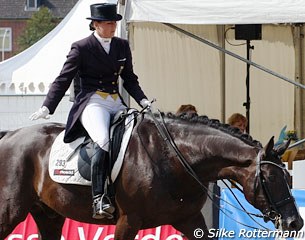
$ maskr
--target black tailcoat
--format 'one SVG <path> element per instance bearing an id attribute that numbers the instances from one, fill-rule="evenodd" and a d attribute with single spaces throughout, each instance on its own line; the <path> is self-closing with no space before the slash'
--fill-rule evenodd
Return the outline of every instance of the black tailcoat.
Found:
<path id="1" fill-rule="evenodd" d="M 127 40 L 115 37 L 112 38 L 110 50 L 108 55 L 93 34 L 88 37 L 72 44 L 71 48 L 60 74 L 52 84 L 43 104 L 50 110 L 50 114 L 53 114 L 56 108 L 68 89 L 74 77 L 78 72 L 80 79 L 80 92 L 76 97 L 68 117 L 64 141 L 71 142 L 84 133 L 85 131 L 79 119 L 82 112 L 90 98 L 97 90 L 110 93 L 119 93 L 118 86 L 118 77 L 121 76 L 124 81 L 123 86 L 132 97 L 139 103 L 143 98 L 147 98 L 138 83 L 138 78 L 133 71 L 131 51 Z"/>

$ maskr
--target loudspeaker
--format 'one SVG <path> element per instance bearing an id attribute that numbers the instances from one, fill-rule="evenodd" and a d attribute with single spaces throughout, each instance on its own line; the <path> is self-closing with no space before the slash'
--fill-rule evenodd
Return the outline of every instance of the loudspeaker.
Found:
<path id="1" fill-rule="evenodd" d="M 261 40 L 262 38 L 262 25 L 260 24 L 247 24 L 243 25 L 235 25 L 235 39 L 238 40 Z"/>

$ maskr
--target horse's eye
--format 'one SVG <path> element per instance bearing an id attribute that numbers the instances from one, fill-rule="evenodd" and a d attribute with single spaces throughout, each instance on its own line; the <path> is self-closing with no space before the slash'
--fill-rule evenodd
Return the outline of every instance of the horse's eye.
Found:
<path id="1" fill-rule="evenodd" d="M 268 179 L 270 182 L 274 182 L 276 179 L 275 175 L 270 175 L 268 178 Z"/>

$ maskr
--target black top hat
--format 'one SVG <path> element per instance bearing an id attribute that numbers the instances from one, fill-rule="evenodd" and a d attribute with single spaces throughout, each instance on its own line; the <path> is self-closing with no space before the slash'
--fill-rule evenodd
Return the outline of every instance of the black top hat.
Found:
<path id="1" fill-rule="evenodd" d="M 119 14 L 117 14 L 117 6 L 116 4 L 106 3 L 103 3 L 99 4 L 94 4 L 90 5 L 91 15 L 92 16 L 87 18 L 87 19 L 101 21 L 118 21 L 122 19 L 122 16 Z"/>

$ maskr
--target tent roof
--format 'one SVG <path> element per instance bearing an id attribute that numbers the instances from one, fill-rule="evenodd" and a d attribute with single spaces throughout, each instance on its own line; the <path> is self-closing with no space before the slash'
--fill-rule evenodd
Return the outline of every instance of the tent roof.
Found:
<path id="1" fill-rule="evenodd" d="M 188 24 L 236 24 L 259 23 L 282 23 L 305 22 L 305 5 L 301 1 L 289 0 L 285 1 L 279 0 L 215 0 L 194 0 L 190 2 L 185 0 L 126 0 L 126 7 L 125 18 L 129 21 L 146 21 Z M 28 94 L 35 94 L 46 93 L 50 84 L 58 75 L 69 51 L 72 43 L 87 36 L 91 33 L 88 26 L 89 22 L 85 18 L 90 16 L 90 5 L 102 1 L 96 0 L 80 0 L 56 28 L 35 44 L 21 53 L 7 60 L 0 63 L 0 92 Z M 104 0 L 103 2 L 111 2 L 116 3 L 116 0 Z"/>
<path id="2" fill-rule="evenodd" d="M 190 1 L 184 0 L 127 0 L 126 17 L 128 21 L 137 21 L 164 22 L 178 24 L 252 24 L 275 23 L 296 23 L 305 22 L 305 5 L 303 1 L 287 0 L 226 0 L 194 0 Z"/>
<path id="3" fill-rule="evenodd" d="M 92 33 L 89 29 L 89 21 L 85 18 L 90 16 L 90 4 L 99 3 L 102 1 L 96 0 L 79 0 L 66 17 L 62 20 L 60 24 L 43 38 L 29 48 L 19 54 L 0 63 L 0 92 L 23 94 L 40 94 L 48 92 L 48 87 L 58 75 L 61 69 L 72 44 L 74 42 L 88 36 Z M 104 0 L 103 2 L 117 2 L 113 0 Z"/>

